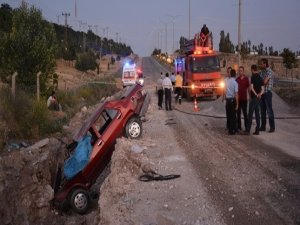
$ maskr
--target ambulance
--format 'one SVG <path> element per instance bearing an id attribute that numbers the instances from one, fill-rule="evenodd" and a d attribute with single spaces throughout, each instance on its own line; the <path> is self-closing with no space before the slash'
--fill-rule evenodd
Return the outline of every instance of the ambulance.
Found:
<path id="1" fill-rule="evenodd" d="M 143 73 L 142 73 L 141 69 L 138 68 L 135 63 L 132 63 L 126 62 L 123 67 L 122 78 L 123 87 L 125 87 L 133 85 L 139 83 L 137 84 L 143 85 L 144 83 Z"/>

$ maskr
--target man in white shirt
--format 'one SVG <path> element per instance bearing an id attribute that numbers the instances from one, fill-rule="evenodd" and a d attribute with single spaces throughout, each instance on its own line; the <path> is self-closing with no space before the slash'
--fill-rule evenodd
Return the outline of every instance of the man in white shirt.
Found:
<path id="1" fill-rule="evenodd" d="M 164 89 L 165 99 L 165 104 L 167 112 L 168 110 L 172 110 L 171 103 L 171 93 L 173 88 L 172 83 L 169 77 L 169 75 L 170 74 L 166 73 L 165 77 L 162 83 L 163 89 Z"/>
<path id="2" fill-rule="evenodd" d="M 157 81 L 157 84 L 156 88 L 158 96 L 158 105 L 160 111 L 162 108 L 163 96 L 163 92 L 164 92 L 162 84 L 163 80 L 163 74 L 161 71 L 160 77 Z"/>

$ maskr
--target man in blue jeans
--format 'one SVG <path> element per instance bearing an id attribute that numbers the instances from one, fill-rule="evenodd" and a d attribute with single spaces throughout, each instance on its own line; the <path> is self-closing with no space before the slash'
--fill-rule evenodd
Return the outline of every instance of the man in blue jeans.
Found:
<path id="1" fill-rule="evenodd" d="M 251 78 L 251 84 L 250 88 L 251 88 L 250 96 L 250 100 L 248 118 L 247 123 L 246 130 L 245 134 L 249 135 L 251 130 L 253 114 L 255 112 L 256 127 L 254 132 L 253 135 L 259 135 L 260 125 L 260 107 L 261 97 L 264 93 L 264 89 L 263 80 L 257 70 L 257 65 L 252 65 L 251 68 L 252 75 Z"/>
<path id="2" fill-rule="evenodd" d="M 260 76 L 262 77 L 264 86 L 264 94 L 262 95 L 261 110 L 261 124 L 260 131 L 266 131 L 266 115 L 268 112 L 269 124 L 270 128 L 269 133 L 275 132 L 275 121 L 274 114 L 272 106 L 272 92 L 274 76 L 272 71 L 268 64 L 268 60 L 264 58 L 261 61 L 260 68 L 261 66 L 261 72 Z"/>

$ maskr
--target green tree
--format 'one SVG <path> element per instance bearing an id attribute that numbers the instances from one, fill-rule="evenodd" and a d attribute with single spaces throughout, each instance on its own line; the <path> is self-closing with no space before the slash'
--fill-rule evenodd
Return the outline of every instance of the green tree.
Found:
<path id="1" fill-rule="evenodd" d="M 97 67 L 96 57 L 94 53 L 91 51 L 87 51 L 89 52 L 83 53 L 78 55 L 78 57 L 76 61 L 75 68 L 83 72 L 86 72 L 88 70 L 95 70 Z"/>
<path id="2" fill-rule="evenodd" d="M 225 37 L 225 32 L 222 30 L 220 33 L 220 37 L 219 50 L 220 52 L 233 53 L 234 53 L 234 46 L 231 41 L 230 38 L 230 36 L 228 32 L 226 36 Z"/>
<path id="3" fill-rule="evenodd" d="M 283 52 L 279 55 L 283 57 L 283 63 L 286 69 L 286 77 L 287 75 L 287 71 L 288 69 L 293 70 L 291 69 L 296 68 L 298 67 L 297 60 L 295 53 L 291 51 L 287 48 L 284 48 Z M 293 74 L 292 75 L 293 77 Z"/>
<path id="4" fill-rule="evenodd" d="M 12 23 L 12 8 L 7 4 L 1 4 L 0 13 L 0 35 L 2 32 L 9 33 L 11 31 Z"/>
<path id="5" fill-rule="evenodd" d="M 25 4 L 13 11 L 12 26 L 11 32 L 1 41 L 0 46 L 1 51 L 0 54 L 1 63 L 0 68 L 1 79 L 5 82 L 9 81 L 8 77 L 14 72 L 18 72 L 17 83 L 21 84 L 28 87 L 36 86 L 36 74 L 41 70 L 40 82 L 41 92 L 45 91 L 48 79 L 53 74 L 55 65 L 55 54 L 57 43 L 53 27 L 42 18 L 41 11 L 32 6 L 29 9 Z"/>

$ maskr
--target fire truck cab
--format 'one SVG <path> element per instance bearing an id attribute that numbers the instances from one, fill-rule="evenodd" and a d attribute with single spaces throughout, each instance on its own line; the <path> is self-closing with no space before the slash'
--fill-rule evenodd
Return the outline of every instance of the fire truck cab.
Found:
<path id="1" fill-rule="evenodd" d="M 189 99 L 200 97 L 218 97 L 222 95 L 224 87 L 224 82 L 221 74 L 220 67 L 220 62 L 218 56 L 213 49 L 212 45 L 212 41 L 210 38 L 208 46 L 201 46 L 200 35 L 198 32 L 193 40 L 188 41 L 184 47 L 184 56 L 180 57 L 175 60 L 175 68 L 176 72 L 182 69 L 183 79 L 183 83 L 185 87 L 183 95 Z"/>

